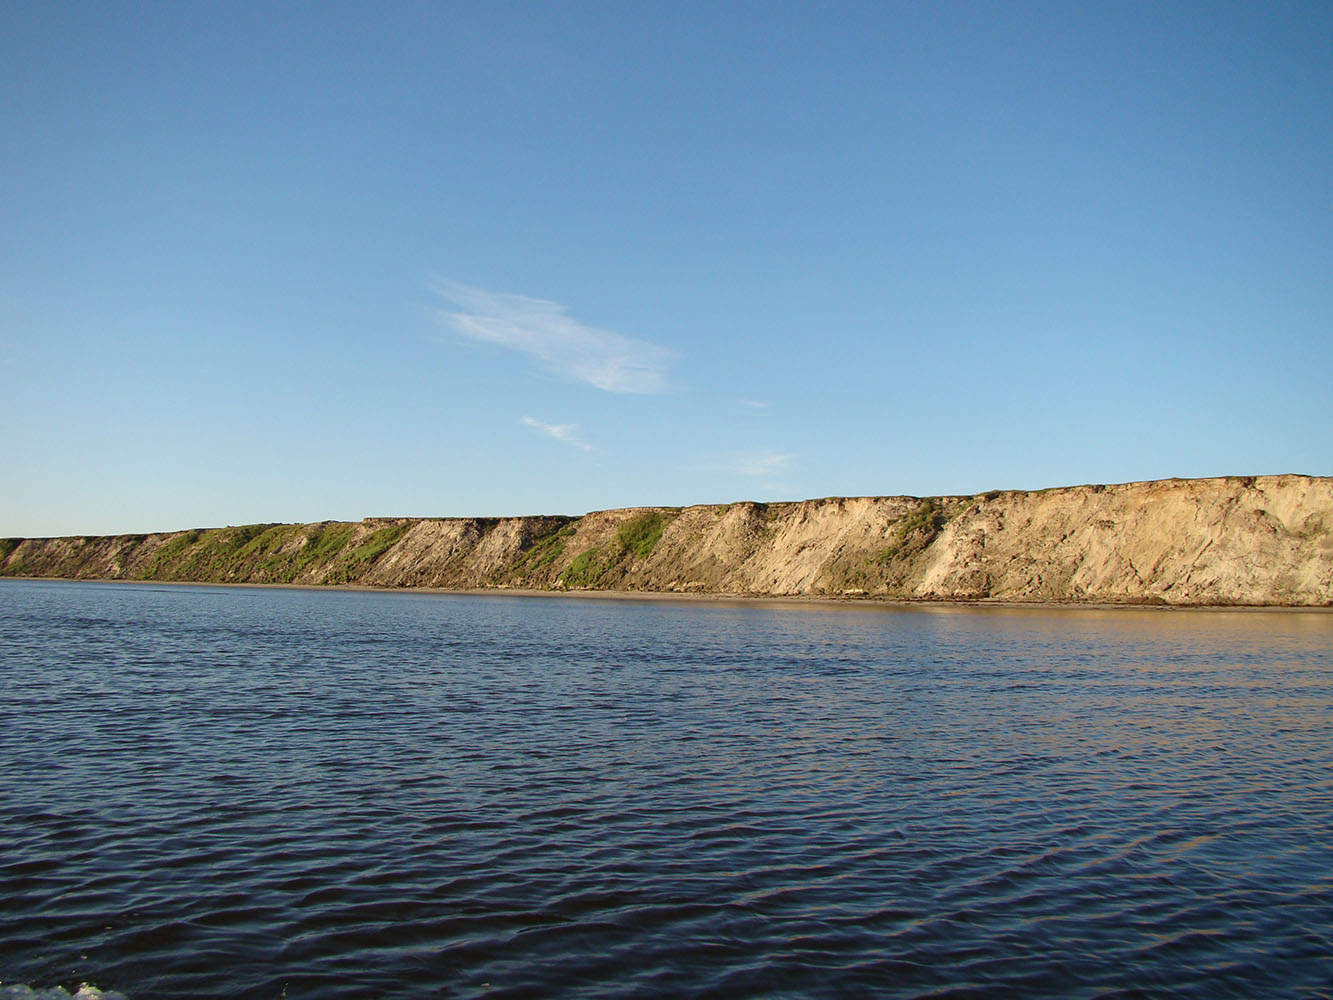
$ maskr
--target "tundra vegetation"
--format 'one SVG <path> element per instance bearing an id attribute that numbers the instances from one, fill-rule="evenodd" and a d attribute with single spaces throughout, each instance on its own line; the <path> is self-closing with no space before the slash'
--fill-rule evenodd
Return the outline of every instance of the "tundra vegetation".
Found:
<path id="1" fill-rule="evenodd" d="M 327 522 L 306 525 L 258 524 L 186 531 L 168 537 L 127 575 L 144 580 L 286 583 L 297 582 L 340 583 L 355 582 L 365 570 L 401 539 L 411 526 L 411 521 L 402 521 L 367 530 L 365 526 L 351 523 Z"/>
<path id="2" fill-rule="evenodd" d="M 663 512 L 649 512 L 631 518 L 619 527 L 616 535 L 617 541 L 622 549 L 632 553 L 639 558 L 647 558 L 660 540 L 666 527 L 675 516 L 675 511 L 670 514 Z"/>
<path id="3" fill-rule="evenodd" d="M 548 567 L 561 557 L 570 538 L 577 532 L 578 520 L 571 520 L 560 524 L 548 532 L 535 536 L 523 551 L 515 567 L 515 575 L 521 578 Z"/>
<path id="4" fill-rule="evenodd" d="M 889 563 L 901 555 L 912 555 L 929 546 L 936 538 L 949 519 L 935 499 L 927 499 L 899 521 L 895 527 L 892 541 L 878 554 L 877 559 L 880 563 Z"/>
<path id="5" fill-rule="evenodd" d="M 591 547 L 578 554 L 560 577 L 560 583 L 568 588 L 587 589 L 611 586 L 623 580 L 630 562 L 646 559 L 651 555 L 669 524 L 680 511 L 649 511 L 631 517 L 617 527 L 614 543 Z"/>

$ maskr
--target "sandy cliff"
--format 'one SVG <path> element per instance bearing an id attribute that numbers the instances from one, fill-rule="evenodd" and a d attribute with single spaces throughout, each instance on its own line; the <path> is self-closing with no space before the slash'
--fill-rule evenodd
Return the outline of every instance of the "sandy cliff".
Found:
<path id="1" fill-rule="evenodd" d="M 255 525 L 148 535 L 0 540 L 0 575 L 82 578 L 463 588 L 597 589 L 771 595 L 822 595 L 889 599 L 1333 606 L 1333 479 L 1292 476 L 1176 480 L 952 497 L 833 498 L 800 502 L 611 510 L 574 517 L 375 519 L 302 525 Z"/>

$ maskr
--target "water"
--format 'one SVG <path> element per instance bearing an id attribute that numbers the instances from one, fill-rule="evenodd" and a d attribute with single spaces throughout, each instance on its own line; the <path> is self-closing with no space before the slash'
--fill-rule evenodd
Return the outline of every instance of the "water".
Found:
<path id="1" fill-rule="evenodd" d="M 1297 613 L 824 608 L 54 583 L 3 582 L 0 601 L 0 997 L 74 994 L 83 982 L 139 1000 L 174 997 L 771 996 L 1330 997 L 1333 985 L 1333 614 Z"/>

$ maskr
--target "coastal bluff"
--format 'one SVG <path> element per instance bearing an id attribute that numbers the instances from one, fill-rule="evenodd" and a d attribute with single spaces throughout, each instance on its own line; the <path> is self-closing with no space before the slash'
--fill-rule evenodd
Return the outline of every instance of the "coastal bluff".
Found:
<path id="1" fill-rule="evenodd" d="M 1271 606 L 1333 606 L 1333 478 L 1280 475 L 1143 482 L 935 497 L 869 497 L 608 510 L 575 516 L 369 518 L 364 521 L 250 525 L 135 535 L 0 540 L 0 576 L 183 582 L 564 591 L 592 590 L 928 601 Z"/>

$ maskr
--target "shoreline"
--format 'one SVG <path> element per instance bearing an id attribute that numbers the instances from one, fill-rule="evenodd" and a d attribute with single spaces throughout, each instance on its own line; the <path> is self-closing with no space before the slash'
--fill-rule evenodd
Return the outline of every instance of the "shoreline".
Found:
<path id="1" fill-rule="evenodd" d="M 583 599 L 640 602 L 664 602 L 720 606 L 887 610 L 1013 610 L 1202 612 L 1309 612 L 1333 614 L 1333 606 L 1323 605 L 1189 604 L 933 599 L 914 600 L 865 596 L 745 594 L 632 590 L 546 590 L 527 588 L 502 588 L 381 587 L 357 584 L 322 584 L 141 580 L 113 578 L 30 576 L 0 576 L 0 585 L 8 581 L 184 587 L 293 590 L 302 591 L 554 599 Z"/>

